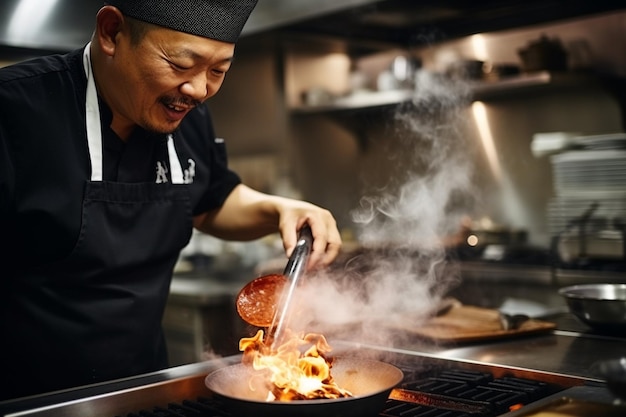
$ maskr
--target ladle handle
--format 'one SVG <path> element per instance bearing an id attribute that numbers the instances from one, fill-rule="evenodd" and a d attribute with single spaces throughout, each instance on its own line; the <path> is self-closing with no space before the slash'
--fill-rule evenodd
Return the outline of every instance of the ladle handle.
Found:
<path id="1" fill-rule="evenodd" d="M 299 232 L 298 240 L 285 268 L 284 273 L 288 280 L 287 285 L 281 297 L 274 315 L 271 326 L 267 329 L 266 342 L 271 342 L 271 347 L 273 351 L 277 345 L 277 340 L 279 340 L 286 325 L 287 315 L 292 297 L 300 277 L 305 270 L 312 247 L 313 238 L 311 229 L 308 225 L 304 225 Z"/>
<path id="2" fill-rule="evenodd" d="M 304 225 L 299 232 L 298 240 L 294 249 L 285 267 L 283 274 L 284 275 L 291 280 L 296 279 L 299 277 L 306 267 L 307 262 L 311 251 L 313 239 L 312 232 L 308 225 Z"/>

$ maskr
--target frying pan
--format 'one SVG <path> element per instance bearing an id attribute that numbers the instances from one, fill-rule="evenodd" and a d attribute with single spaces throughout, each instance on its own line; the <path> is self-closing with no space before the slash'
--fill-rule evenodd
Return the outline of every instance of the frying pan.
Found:
<path id="1" fill-rule="evenodd" d="M 208 375 L 205 381 L 206 385 L 233 415 L 261 417 L 325 416 L 330 417 L 375 416 L 382 410 L 392 389 L 401 382 L 403 375 L 402 371 L 393 365 L 374 360 L 354 358 L 336 357 L 333 363 L 331 374 L 338 386 L 351 392 L 355 396 L 335 399 L 321 399 L 265 402 L 267 391 L 261 387 L 261 379 L 251 377 L 258 374 L 248 366 L 241 364 L 234 365 L 219 369 Z M 258 387 L 251 387 L 250 381 L 259 381 Z"/>
<path id="2" fill-rule="evenodd" d="M 558 293 L 565 299 L 571 312 L 581 321 L 594 329 L 602 331 L 617 331 L 622 332 L 626 330 L 626 284 L 587 284 L 583 285 L 575 285 L 561 288 Z"/>

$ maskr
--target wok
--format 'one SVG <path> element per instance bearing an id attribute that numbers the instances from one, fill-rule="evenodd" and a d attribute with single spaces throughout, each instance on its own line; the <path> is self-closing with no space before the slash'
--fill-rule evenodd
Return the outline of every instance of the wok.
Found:
<path id="1" fill-rule="evenodd" d="M 575 285 L 562 288 L 558 292 L 564 298 L 571 312 L 582 322 L 595 329 L 602 331 L 613 331 L 622 332 L 626 331 L 626 284 L 587 284 L 583 285 Z"/>
<path id="2" fill-rule="evenodd" d="M 402 381 L 403 375 L 401 370 L 392 365 L 374 360 L 337 357 L 330 372 L 338 386 L 351 392 L 355 396 L 335 399 L 321 399 L 265 402 L 267 390 L 262 388 L 259 379 L 252 379 L 258 381 L 259 389 L 253 390 L 250 385 L 252 375 L 258 375 L 249 366 L 238 364 L 219 369 L 208 375 L 205 381 L 206 385 L 233 415 L 262 417 L 267 416 L 279 417 L 308 416 L 343 417 L 377 415 L 384 407 L 391 390 Z"/>

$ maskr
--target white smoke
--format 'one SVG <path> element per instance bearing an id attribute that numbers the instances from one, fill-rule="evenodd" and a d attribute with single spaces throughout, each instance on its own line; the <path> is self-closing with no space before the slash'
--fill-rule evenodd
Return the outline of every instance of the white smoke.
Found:
<path id="1" fill-rule="evenodd" d="M 323 272 L 307 280 L 296 302 L 298 312 L 293 312 L 290 327 L 317 331 L 353 341 L 389 344 L 398 339 L 387 331 L 394 327 L 409 328 L 418 326 L 437 309 L 438 303 L 458 278 L 455 266 L 446 255 L 447 240 L 457 232 L 472 195 L 472 170 L 470 148 L 463 133 L 469 90 L 465 81 L 446 78 L 420 70 L 416 79 L 415 93 L 412 102 L 399 106 L 392 120 L 393 137 L 385 138 L 387 145 L 379 156 L 388 160 L 391 174 L 381 182 L 371 185 L 371 192 L 364 196 L 352 213 L 359 240 L 363 247 L 338 269 Z"/>

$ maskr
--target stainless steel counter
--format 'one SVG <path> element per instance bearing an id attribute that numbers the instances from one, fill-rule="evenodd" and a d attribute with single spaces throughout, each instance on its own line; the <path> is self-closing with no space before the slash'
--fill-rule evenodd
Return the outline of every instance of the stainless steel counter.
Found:
<path id="1" fill-rule="evenodd" d="M 490 308 L 500 308 L 511 301 L 545 310 L 549 315 L 540 318 L 557 324 L 557 330 L 541 335 L 500 340 L 492 342 L 459 346 L 442 346 L 430 348 L 431 352 L 444 357 L 499 364 L 505 366 L 521 367 L 588 378 L 601 378 L 598 372 L 597 363 L 604 360 L 626 356 L 626 335 L 608 335 L 597 332 L 582 323 L 569 313 L 565 302 L 558 292 L 559 287 L 587 282 L 626 282 L 626 274 L 617 272 L 594 273 L 590 271 L 558 271 L 546 266 L 507 265 L 484 262 L 462 262 L 461 267 L 462 280 L 460 286 L 452 293 L 465 303 Z M 406 345 L 409 350 L 417 346 Z M 528 311 L 517 311 L 524 314 Z"/>
<path id="2" fill-rule="evenodd" d="M 170 364 L 179 365 L 197 362 L 215 355 L 225 355 L 237 353 L 238 341 L 243 335 L 244 323 L 238 317 L 235 310 L 235 297 L 244 284 L 237 282 L 220 281 L 207 275 L 201 276 L 174 276 L 170 288 L 170 292 L 162 323 L 167 342 Z"/>
<path id="3" fill-rule="evenodd" d="M 227 301 L 232 301 L 236 295 L 245 283 L 237 282 L 219 281 L 209 276 L 199 276 L 195 277 L 187 276 L 175 275 L 172 280 L 170 287 L 170 294 L 169 301 L 176 303 L 184 303 L 188 305 L 205 306 L 220 305 Z"/>
<path id="4" fill-rule="evenodd" d="M 528 337 L 504 340 L 497 343 L 493 343 L 463 346 L 445 348 L 432 352 L 439 357 L 491 364 L 501 366 L 516 367 L 599 380 L 603 377 L 598 373 L 597 366 L 599 362 L 607 359 L 624 357 L 625 353 L 626 339 L 594 337 L 582 337 L 579 333 L 556 331 L 549 335 Z"/>
<path id="5" fill-rule="evenodd" d="M 370 345 L 382 351 L 389 350 L 412 354 L 509 367 L 520 368 L 597 380 L 602 379 L 597 367 L 598 363 L 605 360 L 626 357 L 626 335 L 616 336 L 605 335 L 595 332 L 579 322 L 569 313 L 563 313 L 552 319 L 558 325 L 556 330 L 541 334 L 510 337 L 481 342 L 440 345 L 417 339 L 400 342 L 393 346 Z"/>

